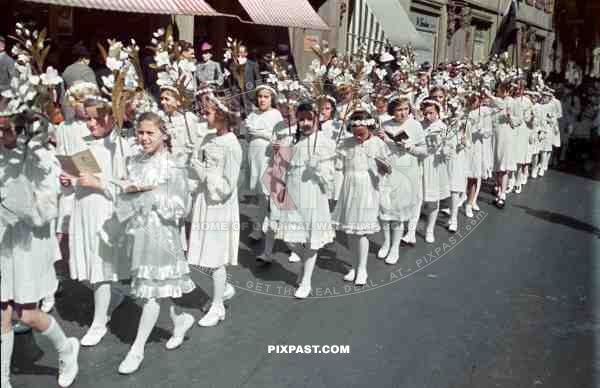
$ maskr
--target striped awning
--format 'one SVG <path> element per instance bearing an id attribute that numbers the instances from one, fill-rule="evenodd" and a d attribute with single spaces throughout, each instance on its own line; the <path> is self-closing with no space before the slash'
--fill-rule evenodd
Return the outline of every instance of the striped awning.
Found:
<path id="1" fill-rule="evenodd" d="M 63 6 L 76 7 L 126 12 L 159 14 L 192 15 L 213 16 L 220 16 L 220 13 L 215 10 L 203 0 L 26 0 L 32 2 Z"/>
<path id="2" fill-rule="evenodd" d="M 330 28 L 320 17 L 307 0 L 238 0 L 250 17 L 254 23 L 265 25 L 292 27 L 307 29 L 322 30 L 329 30 Z"/>

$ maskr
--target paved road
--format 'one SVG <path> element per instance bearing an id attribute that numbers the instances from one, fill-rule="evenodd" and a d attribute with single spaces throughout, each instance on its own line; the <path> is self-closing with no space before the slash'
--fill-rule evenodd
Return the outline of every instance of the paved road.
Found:
<path id="1" fill-rule="evenodd" d="M 98 347 L 82 350 L 80 358 L 81 372 L 73 387 L 162 387 L 367 387 L 525 387 L 590 388 L 600 386 L 600 379 L 593 380 L 594 370 L 600 371 L 600 267 L 600 182 L 552 171 L 542 180 L 531 182 L 520 196 L 512 196 L 503 212 L 489 205 L 490 196 L 484 195 L 481 217 L 469 226 L 462 220 L 460 235 L 451 236 L 441 226 L 437 231 L 437 244 L 427 245 L 421 239 L 417 248 L 402 248 L 400 263 L 390 267 L 374 257 L 382 236 L 374 236 L 369 264 L 370 286 L 362 290 L 349 287 L 342 280 L 350 255 L 339 243 L 322 252 L 314 278 L 315 298 L 300 301 L 290 298 L 300 265 L 287 263 L 284 253 L 278 253 L 279 262 L 266 269 L 254 266 L 254 247 L 243 240 L 239 267 L 231 270 L 232 280 L 238 288 L 237 297 L 230 302 L 227 319 L 215 329 L 194 327 L 180 349 L 168 352 L 163 348 L 172 325 L 164 308 L 147 348 L 143 367 L 133 376 L 120 376 L 116 371 L 135 335 L 140 307 L 130 298 L 115 311 L 109 333 Z M 45 338 L 25 334 L 16 338 L 13 360 L 13 387 L 55 387 L 56 357 Z M 84 287 L 69 281 L 54 313 L 69 334 L 81 338 L 92 318 L 92 292 Z M 268 345 L 350 345 L 350 354 L 268 354 Z M 208 276 L 198 272 L 193 275 L 200 288 L 180 303 L 182 307 L 199 318 L 201 308 L 211 291 Z M 256 210 L 248 204 L 241 208 L 246 217 Z"/>

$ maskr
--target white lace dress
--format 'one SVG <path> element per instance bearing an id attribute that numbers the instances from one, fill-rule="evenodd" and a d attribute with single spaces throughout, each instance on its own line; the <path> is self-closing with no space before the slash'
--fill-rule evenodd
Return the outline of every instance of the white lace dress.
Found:
<path id="1" fill-rule="evenodd" d="M 242 129 L 242 134 L 246 136 L 246 144 L 244 148 L 244 153 L 248 169 L 247 188 L 251 194 L 257 195 L 258 194 L 268 195 L 268 191 L 261 179 L 269 164 L 271 152 L 271 141 L 280 136 L 281 132 L 284 136 L 288 132 L 284 124 L 282 114 L 274 108 L 264 112 L 253 112 L 247 117 Z"/>
<path id="2" fill-rule="evenodd" d="M 178 298 L 194 289 L 195 285 L 191 278 L 188 264 L 183 254 L 183 248 L 180 237 L 180 228 L 185 216 L 189 194 L 187 188 L 186 172 L 172 159 L 176 158 L 167 151 L 161 151 L 151 156 L 140 154 L 127 159 L 128 181 L 140 186 L 156 187 L 152 190 L 138 193 L 120 193 L 116 211 L 118 219 L 126 224 L 125 235 L 120 245 L 131 256 L 131 294 L 139 298 Z"/>
<path id="3" fill-rule="evenodd" d="M 491 158 L 492 150 L 491 146 L 492 128 L 492 109 L 486 106 L 482 106 L 477 109 L 470 111 L 466 119 L 466 133 L 471 133 L 471 146 L 467 153 L 467 173 L 468 177 L 486 179 L 491 177 L 492 165 Z"/>
<path id="4" fill-rule="evenodd" d="M 236 137 L 232 132 L 221 136 L 216 136 L 200 149 L 200 160 L 204 160 L 206 175 L 200 182 L 195 193 L 195 201 L 192 218 L 192 229 L 189 242 L 188 263 L 209 268 L 217 268 L 224 265 L 237 265 L 240 233 L 239 215 L 238 182 L 240 174 L 240 164 L 243 156 L 241 147 Z"/>
<path id="5" fill-rule="evenodd" d="M 446 125 L 440 120 L 433 123 L 422 122 L 422 124 L 426 135 L 425 139 L 428 150 L 428 154 L 423 160 L 423 200 L 426 202 L 434 202 L 439 201 L 450 196 L 450 186 L 448 170 L 448 160 L 452 157 L 454 150 L 452 144 L 446 144 L 445 137 L 449 134 Z"/>
<path id="6" fill-rule="evenodd" d="M 344 178 L 338 200 L 332 216 L 333 221 L 337 228 L 348 234 L 370 234 L 378 232 L 380 228 L 378 217 L 379 213 L 379 189 L 381 177 L 376 166 L 375 158 L 379 157 L 387 159 L 389 155 L 389 149 L 383 140 L 374 135 L 361 144 L 353 137 L 340 142 L 337 148 L 337 163 L 343 164 Z"/>
<path id="7" fill-rule="evenodd" d="M 117 192 L 117 187 L 110 182 L 115 179 L 121 179 L 125 174 L 125 157 L 129 151 L 125 142 L 117 136 L 118 130 L 114 130 L 111 134 L 104 138 L 96 139 L 89 135 L 84 138 L 85 146 L 91 151 L 99 165 L 102 173 L 98 175 L 103 183 L 104 190 L 89 189 L 77 185 L 67 188 L 63 188 L 63 194 L 74 190 L 74 199 L 73 210 L 69 225 L 69 264 L 70 274 L 72 279 L 94 283 L 123 280 L 129 278 L 130 261 L 127 253 L 120 250 L 115 244 L 122 232 L 123 226 L 119 224 L 114 216 L 114 202 Z"/>
<path id="8" fill-rule="evenodd" d="M 1 301 L 22 304 L 37 303 L 43 298 L 54 293 L 58 285 L 53 263 L 60 257 L 55 232 L 54 221 L 57 215 L 58 195 L 60 191 L 58 177 L 60 169 L 56 160 L 50 152 L 39 144 L 30 143 L 25 158 L 25 145 L 21 144 L 13 149 L 7 149 L 0 146 L 0 197 L 2 201 L 0 208 L 0 251 Z"/>
<path id="9" fill-rule="evenodd" d="M 384 221 L 407 221 L 415 217 L 415 212 L 419 212 L 423 196 L 423 171 L 420 159 L 428 155 L 425 140 L 425 134 L 420 123 L 412 118 L 408 118 L 402 125 L 394 120 L 389 120 L 383 123 L 384 131 L 395 136 L 403 132 L 407 133 L 408 139 L 404 142 L 415 147 L 410 153 L 402 146 L 394 142 L 386 135 L 386 141 L 390 149 L 390 154 L 389 158 L 393 168 L 392 173 L 383 177 L 380 193 L 380 219 Z"/>
<path id="10" fill-rule="evenodd" d="M 293 147 L 293 155 L 287 168 L 284 180 L 287 193 L 291 199 L 290 206 L 283 207 L 279 213 L 279 220 L 276 231 L 276 237 L 288 243 L 306 243 L 308 248 L 316 250 L 333 241 L 335 234 L 331 221 L 328 201 L 333 183 L 333 178 L 335 158 L 335 142 L 319 133 L 314 133 L 308 137 L 302 137 Z"/>

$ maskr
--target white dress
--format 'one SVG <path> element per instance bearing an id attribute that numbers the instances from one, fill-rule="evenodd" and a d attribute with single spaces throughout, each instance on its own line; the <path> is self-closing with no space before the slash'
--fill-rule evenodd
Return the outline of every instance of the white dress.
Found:
<path id="1" fill-rule="evenodd" d="M 448 130 L 445 124 L 440 120 L 433 123 L 422 123 L 426 136 L 425 140 L 428 150 L 428 154 L 423 160 L 423 200 L 426 202 L 436 202 L 441 200 L 450 196 L 450 187 L 448 171 L 448 162 L 454 151 L 453 145 L 446 145 L 445 138 L 448 134 Z"/>
<path id="2" fill-rule="evenodd" d="M 248 189 L 250 193 L 255 195 L 260 194 L 268 195 L 268 191 L 261 179 L 263 175 L 266 171 L 270 160 L 271 148 L 271 142 L 275 137 L 279 137 L 279 133 L 287 133 L 281 113 L 274 108 L 264 112 L 253 112 L 247 117 L 242 129 L 242 134 L 246 135 L 247 140 L 244 152 L 248 167 Z"/>
<path id="3" fill-rule="evenodd" d="M 329 120 L 321 123 L 321 130 L 325 136 L 333 140 L 335 145 L 336 145 L 344 140 L 353 137 L 352 133 L 341 127 L 342 123 L 338 120 Z M 330 199 L 337 200 L 342 186 L 343 178 L 343 166 L 339 163 L 335 163 L 334 180 L 334 184 L 331 188 Z"/>
<path id="4" fill-rule="evenodd" d="M 305 243 L 309 249 L 317 250 L 334 240 L 335 234 L 331 221 L 328 198 L 333 184 L 333 178 L 335 158 L 335 142 L 319 133 L 314 133 L 308 137 L 302 137 L 293 147 L 294 152 L 286 171 L 284 179 L 286 191 L 291 200 L 290 206 L 281 209 L 275 237 L 289 243 Z"/>
<path id="5" fill-rule="evenodd" d="M 469 177 L 485 179 L 491 177 L 491 155 L 492 151 L 491 147 L 492 125 L 491 121 L 492 109 L 486 106 L 480 106 L 480 108 L 470 111 L 466 119 L 466 133 L 471 133 L 471 146 L 467 152 L 467 171 Z"/>
<path id="6" fill-rule="evenodd" d="M 105 189 L 101 191 L 77 186 L 62 189 L 65 193 L 74 190 L 74 200 L 73 211 L 69 225 L 69 247 L 70 251 L 69 264 L 71 278 L 82 281 L 86 280 L 93 284 L 101 282 L 116 281 L 129 278 L 130 268 L 130 262 L 127 253 L 120 250 L 116 244 L 123 231 L 114 214 L 114 200 L 117 193 L 117 186 L 111 183 L 111 180 L 124 178 L 125 158 L 128 154 L 127 144 L 117 134 L 118 130 L 114 130 L 111 134 L 104 138 L 96 139 L 89 135 L 84 138 L 86 146 L 94 156 L 102 171 L 99 175 Z"/>
<path id="7" fill-rule="evenodd" d="M 423 172 L 420 159 L 427 156 L 427 148 L 425 140 L 425 133 L 420 123 L 411 117 L 401 124 L 394 120 L 389 120 L 383 123 L 382 127 L 386 133 L 386 141 L 390 150 L 389 159 L 392 165 L 392 173 L 383 177 L 380 192 L 380 207 L 379 218 L 384 221 L 407 221 L 414 218 L 419 211 L 423 197 Z M 396 143 L 388 137 L 387 132 L 395 136 L 403 132 L 407 133 L 408 139 L 404 142 L 415 147 L 410 153 L 402 146 Z"/>
<path id="8" fill-rule="evenodd" d="M 468 152 L 470 152 L 470 136 L 464 136 L 454 128 L 450 128 L 449 131 L 454 133 L 447 141 L 447 145 L 454 148 L 452 155 L 447 162 L 449 183 L 451 192 L 462 193 L 466 191 L 468 172 Z"/>
<path id="9" fill-rule="evenodd" d="M 127 158 L 128 181 L 141 186 L 156 187 L 152 190 L 139 193 L 121 193 L 118 198 L 116 211 L 118 219 L 126 225 L 124 239 L 120 247 L 131 256 L 131 294 L 138 298 L 178 298 L 194 289 L 195 285 L 190 276 L 190 270 L 183 254 L 183 248 L 180 237 L 180 227 L 185 216 L 189 194 L 187 188 L 186 170 L 179 167 L 175 161 L 175 156 L 165 150 L 150 156 L 143 153 Z"/>
<path id="10" fill-rule="evenodd" d="M 545 109 L 543 105 L 538 103 L 534 103 L 532 110 L 532 127 L 530 131 L 528 154 L 530 158 L 535 155 L 542 151 L 542 139 L 544 138 L 546 131 L 546 114 Z"/>
<path id="11" fill-rule="evenodd" d="M 84 121 L 74 121 L 70 122 L 62 122 L 56 129 L 56 154 L 69 156 L 85 148 L 84 137 L 90 134 L 88 127 Z M 69 221 L 72 213 L 74 193 L 62 193 L 59 197 L 58 216 L 56 228 L 57 232 L 62 233 L 68 233 L 69 225 Z"/>
<path id="12" fill-rule="evenodd" d="M 200 151 L 205 164 L 206 177 L 201 181 L 195 194 L 195 201 L 192 218 L 192 229 L 189 242 L 188 263 L 209 268 L 216 268 L 226 265 L 237 265 L 240 233 L 238 191 L 238 181 L 240 174 L 240 166 L 243 155 L 239 142 L 233 132 L 212 138 Z"/>
<path id="13" fill-rule="evenodd" d="M 58 285 L 53 263 L 60 257 L 55 232 L 54 222 L 57 215 L 58 195 L 60 191 L 58 177 L 60 169 L 54 156 L 37 142 L 31 141 L 25 159 L 25 145 L 19 144 L 15 149 L 7 149 L 0 146 L 0 195 L 2 202 L 0 209 L 0 250 L 1 302 L 13 301 L 18 304 L 37 303 L 43 298 L 54 293 Z"/>
<path id="14" fill-rule="evenodd" d="M 553 146 L 555 139 L 555 131 L 557 127 L 555 116 L 556 112 L 555 113 L 554 103 L 551 102 L 541 105 L 541 113 L 543 117 L 540 128 L 540 152 L 552 152 Z"/>
<path id="15" fill-rule="evenodd" d="M 552 145 L 555 147 L 561 147 L 561 143 L 559 121 L 563 117 L 562 106 L 560 101 L 554 97 L 550 103 L 552 107 L 552 129 L 553 127 Z"/>
<path id="16" fill-rule="evenodd" d="M 343 164 L 344 178 L 339 198 L 333 213 L 332 219 L 336 227 L 348 234 L 370 234 L 378 232 L 381 228 L 378 221 L 379 207 L 379 192 L 380 178 L 375 161 L 375 157 L 388 158 L 389 154 L 389 149 L 383 140 L 375 136 L 371 137 L 361 144 L 353 137 L 339 143 L 337 149 L 337 163 Z"/>
<path id="17" fill-rule="evenodd" d="M 529 137 L 530 131 L 527 123 L 530 121 L 532 113 L 533 106 L 530 99 L 525 96 L 514 98 L 515 101 L 513 114 L 515 115 L 512 119 L 514 125 L 517 125 L 515 130 L 516 132 L 514 147 L 515 159 L 516 164 L 528 164 L 530 159 L 528 151 L 529 145 Z"/>
<path id="18" fill-rule="evenodd" d="M 494 132 L 493 145 L 494 157 L 493 172 L 504 171 L 512 171 L 516 170 L 516 161 L 514 155 L 514 148 L 515 130 L 511 125 L 509 118 L 509 114 L 513 117 L 513 100 L 509 96 L 503 99 L 494 97 L 491 100 L 497 109 L 493 116 L 493 128 Z"/>
<path id="19" fill-rule="evenodd" d="M 191 112 L 184 112 L 186 113 L 176 112 L 170 116 L 166 126 L 171 137 L 172 149 L 173 155 L 177 156 L 190 154 L 193 148 L 199 146 L 208 132 L 207 126 L 205 122 L 200 122 L 199 118 Z M 181 160 L 187 162 L 187 159 Z"/>

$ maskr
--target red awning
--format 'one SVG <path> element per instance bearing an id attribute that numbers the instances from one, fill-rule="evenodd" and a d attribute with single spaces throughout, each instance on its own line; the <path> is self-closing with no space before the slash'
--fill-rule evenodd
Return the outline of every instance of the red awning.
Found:
<path id="1" fill-rule="evenodd" d="M 291 27 L 319 30 L 327 30 L 331 28 L 320 18 L 307 0 L 238 0 L 249 15 L 253 22 L 264 25 Z"/>
<path id="2" fill-rule="evenodd" d="M 126 12 L 161 14 L 190 15 L 213 16 L 220 16 L 221 14 L 216 11 L 203 0 L 26 0 L 33 2 L 62 6 L 79 7 Z"/>

